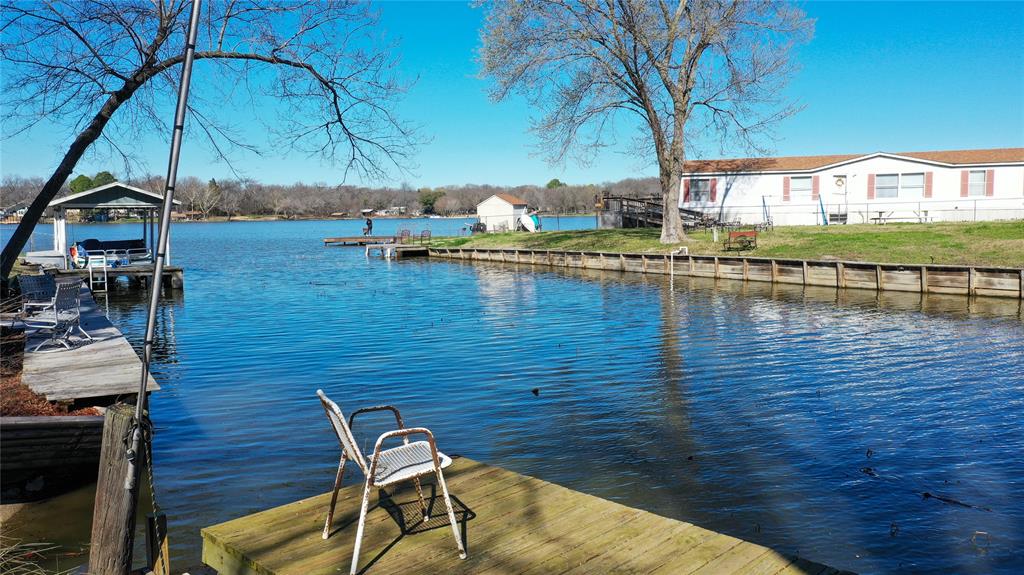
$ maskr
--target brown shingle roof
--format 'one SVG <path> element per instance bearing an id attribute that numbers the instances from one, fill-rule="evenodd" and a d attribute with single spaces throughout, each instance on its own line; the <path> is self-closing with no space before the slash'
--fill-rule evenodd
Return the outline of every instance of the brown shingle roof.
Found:
<path id="1" fill-rule="evenodd" d="M 766 158 L 750 158 L 715 160 L 697 160 L 685 162 L 684 171 L 688 173 L 705 172 L 742 172 L 811 170 L 838 163 L 868 156 L 873 154 L 847 154 L 845 155 L 801 156 Z M 998 149 L 966 150 L 894 153 L 891 155 L 910 157 L 931 161 L 952 164 L 968 164 L 1024 162 L 1024 148 L 1004 148 Z"/>
<path id="2" fill-rule="evenodd" d="M 515 206 L 522 205 L 527 205 L 526 201 L 522 199 L 512 195 L 504 193 L 498 193 L 500 194 L 495 194 L 495 196 Z"/>

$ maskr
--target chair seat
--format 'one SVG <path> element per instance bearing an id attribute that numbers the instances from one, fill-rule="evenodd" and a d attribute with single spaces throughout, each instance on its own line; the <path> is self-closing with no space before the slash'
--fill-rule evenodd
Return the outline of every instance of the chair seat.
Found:
<path id="1" fill-rule="evenodd" d="M 433 463 L 430 446 L 427 441 L 417 441 L 380 452 L 374 476 L 373 484 L 378 487 L 405 480 L 433 472 Z M 451 464 L 451 459 L 442 453 L 438 452 L 441 467 L 445 468 Z"/>

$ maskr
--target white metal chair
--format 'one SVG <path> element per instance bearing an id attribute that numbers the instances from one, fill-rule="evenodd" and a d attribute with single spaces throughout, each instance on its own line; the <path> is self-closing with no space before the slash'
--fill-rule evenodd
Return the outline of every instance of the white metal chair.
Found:
<path id="1" fill-rule="evenodd" d="M 424 523 L 429 519 L 419 477 L 434 474 L 441 489 L 448 516 L 456 541 L 461 559 L 466 559 L 467 555 L 459 530 L 442 469 L 451 464 L 451 459 L 437 450 L 433 435 L 428 429 L 420 427 L 405 428 L 399 412 L 394 406 L 377 406 L 354 411 L 347 423 L 338 405 L 328 398 L 320 389 L 317 394 L 336 434 L 342 450 L 329 509 L 322 536 L 326 540 L 329 536 L 338 493 L 341 485 L 346 462 L 352 460 L 365 475 L 365 480 L 350 573 L 354 575 L 357 571 L 359 555 L 371 488 L 376 487 L 380 488 L 404 481 L 412 480 L 416 487 Z M 384 433 L 377 439 L 369 465 L 365 460 L 351 432 L 351 427 L 356 416 L 362 413 L 384 410 L 392 411 L 395 416 L 398 429 Z M 394 437 L 403 437 L 403 446 L 382 450 L 383 441 Z M 427 437 L 425 441 L 409 442 L 408 435 L 421 434 Z"/>
<path id="2" fill-rule="evenodd" d="M 80 301 L 81 281 L 56 284 L 56 292 L 50 304 L 42 309 L 35 315 L 26 317 L 22 320 L 26 327 L 37 332 L 49 332 L 51 337 L 37 345 L 32 351 L 37 351 L 47 343 L 59 343 L 68 349 L 72 348 L 69 342 L 72 333 L 77 330 L 87 340 L 93 339 L 80 325 Z"/>
<path id="3" fill-rule="evenodd" d="M 18 281 L 22 299 L 21 316 L 27 317 L 51 305 L 53 299 L 56 294 L 57 285 L 54 276 L 50 274 L 32 275 L 23 274 L 18 276 Z"/>

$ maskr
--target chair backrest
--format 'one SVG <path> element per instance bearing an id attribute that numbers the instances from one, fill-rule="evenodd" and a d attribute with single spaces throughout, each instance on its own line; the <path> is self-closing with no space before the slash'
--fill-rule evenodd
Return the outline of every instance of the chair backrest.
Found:
<path id="1" fill-rule="evenodd" d="M 318 389 L 317 394 L 323 406 L 329 420 L 342 448 L 349 459 L 355 462 L 363 472 L 364 474 L 368 474 L 368 466 L 358 446 L 346 420 L 342 412 L 336 403 L 329 399 L 322 391 Z"/>
<path id="2" fill-rule="evenodd" d="M 57 284 L 55 299 L 55 309 L 58 314 L 64 312 L 71 312 L 76 316 L 78 315 L 80 302 L 81 281 L 63 283 Z"/>
<path id="3" fill-rule="evenodd" d="M 54 276 L 50 274 L 44 274 L 40 275 L 20 275 L 18 278 L 20 290 L 23 298 L 28 301 L 48 301 L 52 300 L 56 293 L 57 287 Z"/>

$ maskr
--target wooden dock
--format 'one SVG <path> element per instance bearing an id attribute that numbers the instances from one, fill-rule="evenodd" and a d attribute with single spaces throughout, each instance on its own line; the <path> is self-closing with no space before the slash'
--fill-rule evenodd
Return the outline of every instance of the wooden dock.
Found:
<path id="1" fill-rule="evenodd" d="M 360 556 L 360 569 L 365 573 L 499 573 L 504 575 L 526 573 L 649 573 L 682 574 L 687 573 L 832 574 L 840 571 L 729 536 L 581 493 L 560 486 L 464 458 L 457 458 L 445 473 L 458 519 L 467 542 L 468 559 L 460 560 L 440 495 L 430 499 L 430 521 L 422 523 L 414 490 L 406 487 L 372 500 Z M 203 529 L 203 561 L 222 575 L 305 575 L 345 573 L 349 570 L 362 485 L 352 485 L 342 489 L 330 539 L 320 538 L 330 494 L 321 495 Z M 423 486 L 428 498 L 435 492 L 434 485 Z M 333 473 L 324 476 L 325 487 L 330 487 Z"/>
<path id="2" fill-rule="evenodd" d="M 118 277 L 126 277 L 131 282 L 146 285 L 153 274 L 152 264 L 132 265 L 107 268 L 107 275 L 111 281 Z M 184 289 L 184 273 L 183 268 L 175 266 L 165 266 L 163 274 L 163 286 L 170 289 Z M 54 272 L 58 278 L 65 277 L 80 277 L 88 286 L 90 275 L 90 269 L 61 269 Z M 102 269 L 92 269 L 94 276 L 102 276 Z"/>
<path id="3" fill-rule="evenodd" d="M 370 244 L 374 244 L 393 243 L 398 239 L 394 236 L 350 236 L 346 237 L 330 237 L 323 240 L 325 246 L 364 246 Z"/>
<path id="4" fill-rule="evenodd" d="M 135 394 L 139 387 L 142 368 L 141 359 L 119 330 L 110 322 L 97 305 L 87 288 L 82 287 L 80 324 L 94 340 L 85 342 L 78 333 L 73 338 L 79 345 L 70 350 L 54 345 L 45 346 L 37 352 L 30 351 L 48 336 L 35 334 L 27 339 L 21 381 L 34 391 L 45 396 L 50 401 L 74 401 L 79 404 L 83 400 Z M 159 386 L 150 375 L 147 390 L 158 390 Z"/>
<path id="5" fill-rule="evenodd" d="M 411 244 L 387 243 L 381 243 L 379 244 L 366 244 L 365 249 L 367 257 L 374 251 L 378 251 L 384 258 L 389 259 L 393 257 L 396 259 L 401 259 L 405 257 L 428 257 L 428 246 Z"/>

